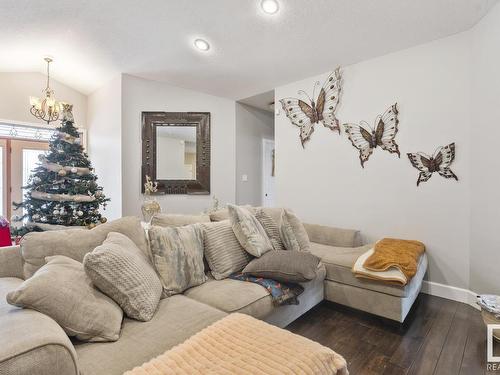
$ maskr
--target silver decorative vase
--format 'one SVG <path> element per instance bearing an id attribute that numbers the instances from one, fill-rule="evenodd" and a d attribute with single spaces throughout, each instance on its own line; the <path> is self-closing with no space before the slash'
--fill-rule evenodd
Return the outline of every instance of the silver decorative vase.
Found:
<path id="1" fill-rule="evenodd" d="M 141 209 L 144 221 L 148 223 L 149 223 L 154 215 L 161 212 L 161 207 L 159 203 L 154 199 L 146 199 L 142 205 Z"/>

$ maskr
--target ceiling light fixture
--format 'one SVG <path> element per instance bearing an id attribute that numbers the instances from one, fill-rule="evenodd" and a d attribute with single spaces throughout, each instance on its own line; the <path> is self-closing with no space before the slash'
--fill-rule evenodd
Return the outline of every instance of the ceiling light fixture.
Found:
<path id="1" fill-rule="evenodd" d="M 210 45 L 209 44 L 206 40 L 198 38 L 194 40 L 194 46 L 198 49 L 202 51 L 207 51 L 210 49 Z"/>
<path id="2" fill-rule="evenodd" d="M 278 1 L 274 0 L 262 0 L 261 3 L 261 7 L 264 12 L 268 14 L 275 14 L 279 9 L 279 5 Z"/>
<path id="3" fill-rule="evenodd" d="M 49 57 L 43 58 L 47 63 L 47 83 L 46 88 L 42 91 L 45 97 L 41 98 L 35 97 L 30 97 L 30 113 L 37 118 L 44 121 L 48 124 L 51 122 L 56 121 L 59 117 L 61 103 L 55 100 L 54 94 L 54 90 L 50 89 L 50 73 L 49 68 L 50 64 L 53 60 Z"/>

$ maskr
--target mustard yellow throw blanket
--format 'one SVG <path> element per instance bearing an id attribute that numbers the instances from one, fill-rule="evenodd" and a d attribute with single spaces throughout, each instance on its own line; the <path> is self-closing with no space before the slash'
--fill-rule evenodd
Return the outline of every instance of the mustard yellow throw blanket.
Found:
<path id="1" fill-rule="evenodd" d="M 376 243 L 373 249 L 362 255 L 354 265 L 353 270 L 356 276 L 361 277 L 385 281 L 392 282 L 404 285 L 416 274 L 420 256 L 425 252 L 425 245 L 419 241 L 385 238 Z"/>
<path id="2" fill-rule="evenodd" d="M 303 337 L 243 314 L 234 313 L 216 322 L 193 336 L 184 342 L 141 366 L 125 373 L 125 375 L 167 375 L 176 374 L 223 375 L 293 375 L 297 374 L 310 375 L 348 375 L 345 359 L 330 349 Z"/>

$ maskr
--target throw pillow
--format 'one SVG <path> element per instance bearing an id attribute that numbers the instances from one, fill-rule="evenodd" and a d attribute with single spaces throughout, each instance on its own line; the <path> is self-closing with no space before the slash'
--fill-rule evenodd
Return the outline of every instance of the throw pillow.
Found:
<path id="1" fill-rule="evenodd" d="M 163 296 L 166 297 L 176 294 L 181 293 L 188 288 L 199 285 L 205 282 L 207 278 L 204 272 L 203 251 L 203 230 L 201 224 L 194 224 L 181 227 L 163 227 L 153 226 L 149 231 L 149 236 L 153 261 L 155 267 L 163 286 Z"/>
<path id="2" fill-rule="evenodd" d="M 210 222 L 210 217 L 208 214 L 192 215 L 170 214 L 160 214 L 153 215 L 153 217 L 150 224 L 163 227 L 177 227 L 192 224 L 206 222 Z"/>
<path id="3" fill-rule="evenodd" d="M 118 232 L 123 234 L 130 238 L 145 254 L 148 254 L 148 246 L 146 241 L 146 237 L 139 218 L 135 217 L 124 217 L 119 219 L 102 224 L 90 230 L 86 229 L 72 229 L 57 231 L 35 232 L 31 232 L 22 237 L 21 244 L 22 254 L 24 262 L 24 272 L 25 278 L 31 277 L 35 271 L 45 264 L 45 257 L 57 255 L 65 255 L 81 263 L 85 254 L 90 252 L 103 243 L 109 232 Z"/>
<path id="4" fill-rule="evenodd" d="M 282 282 L 293 282 L 293 283 L 309 281 L 315 278 L 320 259 L 317 257 L 307 252 L 289 251 L 283 251 L 279 250 L 266 253 L 261 257 L 253 260 L 243 269 L 243 273 L 253 276 L 267 278 Z"/>
<path id="5" fill-rule="evenodd" d="M 95 288 L 84 270 L 83 264 L 68 257 L 59 255 L 46 258 L 47 263 L 43 266 L 30 278 L 26 280 L 15 290 L 8 293 L 6 298 L 8 303 L 16 306 L 36 310 L 54 319 L 64 330 L 70 336 L 74 336 L 79 340 L 95 342 L 110 341 L 115 341 L 119 338 L 123 314 L 122 310 L 115 302 Z"/>
<path id="6" fill-rule="evenodd" d="M 252 213 L 247 209 L 233 205 L 228 205 L 230 220 L 233 231 L 236 237 L 242 246 L 247 252 L 256 257 L 259 257 L 268 251 L 272 250 L 273 247 L 263 227 Z"/>
<path id="7" fill-rule="evenodd" d="M 229 220 L 229 215 L 228 208 L 223 208 L 209 213 L 210 219 L 213 222 L 217 222 L 227 220 Z M 253 211 L 253 207 L 250 205 L 244 205 L 239 207 L 241 207 L 246 208 Z"/>
<path id="8" fill-rule="evenodd" d="M 146 257 L 130 238 L 120 233 L 111 232 L 103 243 L 85 256 L 83 260 L 85 271 L 96 287 L 119 304 L 127 316 L 140 321 L 149 321 L 153 316 L 157 308 L 162 292 L 162 285 L 154 269 Z"/>
<path id="9" fill-rule="evenodd" d="M 302 251 L 310 251 L 310 245 L 309 238 L 304 226 L 298 217 L 292 212 L 290 210 L 284 209 L 282 213 L 280 228 L 280 234 L 284 245 L 287 250 Z"/>
<path id="10" fill-rule="evenodd" d="M 274 250 L 286 250 L 280 237 L 279 227 L 273 218 L 264 210 L 264 209 L 260 208 L 255 211 L 255 216 L 264 229 L 267 235 L 273 246 Z"/>
<path id="11" fill-rule="evenodd" d="M 203 224 L 204 230 L 204 235 L 205 257 L 209 266 L 211 273 L 216 280 L 221 280 L 228 277 L 231 273 L 239 272 L 248 264 L 251 259 L 250 254 L 245 251 L 234 234 L 229 219 L 223 221 Z"/>

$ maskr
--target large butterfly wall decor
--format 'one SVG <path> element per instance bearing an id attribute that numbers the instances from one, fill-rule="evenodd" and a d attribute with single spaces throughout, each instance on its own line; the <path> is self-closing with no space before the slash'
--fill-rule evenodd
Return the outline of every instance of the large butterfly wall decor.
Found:
<path id="1" fill-rule="evenodd" d="M 309 103 L 297 98 L 288 97 L 280 100 L 282 107 L 292 124 L 300 128 L 300 138 L 302 146 L 309 140 L 314 130 L 315 123 L 321 123 L 326 127 L 334 131 L 340 132 L 339 120 L 336 117 L 335 112 L 338 106 L 342 80 L 339 67 L 329 75 L 322 87 L 316 101 L 314 99 L 315 95 L 314 91 L 321 82 L 316 82 L 314 86 L 312 100 L 305 91 L 301 90 L 298 93 L 306 96 Z"/>
<path id="2" fill-rule="evenodd" d="M 382 149 L 391 153 L 396 153 L 400 158 L 400 153 L 399 148 L 395 141 L 395 137 L 398 131 L 398 112 L 397 103 L 386 110 L 384 114 L 376 117 L 375 124 L 375 128 L 371 128 L 367 122 L 361 120 L 360 124 L 344 124 L 345 130 L 353 146 L 359 150 L 359 158 L 362 166 L 364 169 L 364 163 L 368 160 L 374 149 L 378 146 Z"/>
<path id="3" fill-rule="evenodd" d="M 438 172 L 438 174 L 445 178 L 453 178 L 458 181 L 458 177 L 453 172 L 450 167 L 455 157 L 455 143 L 448 144 L 450 145 L 439 147 L 432 156 L 426 154 L 421 152 L 415 153 L 408 153 L 407 155 L 411 163 L 416 169 L 420 171 L 417 182 L 417 186 L 421 183 L 429 180 L 434 172 Z"/>

